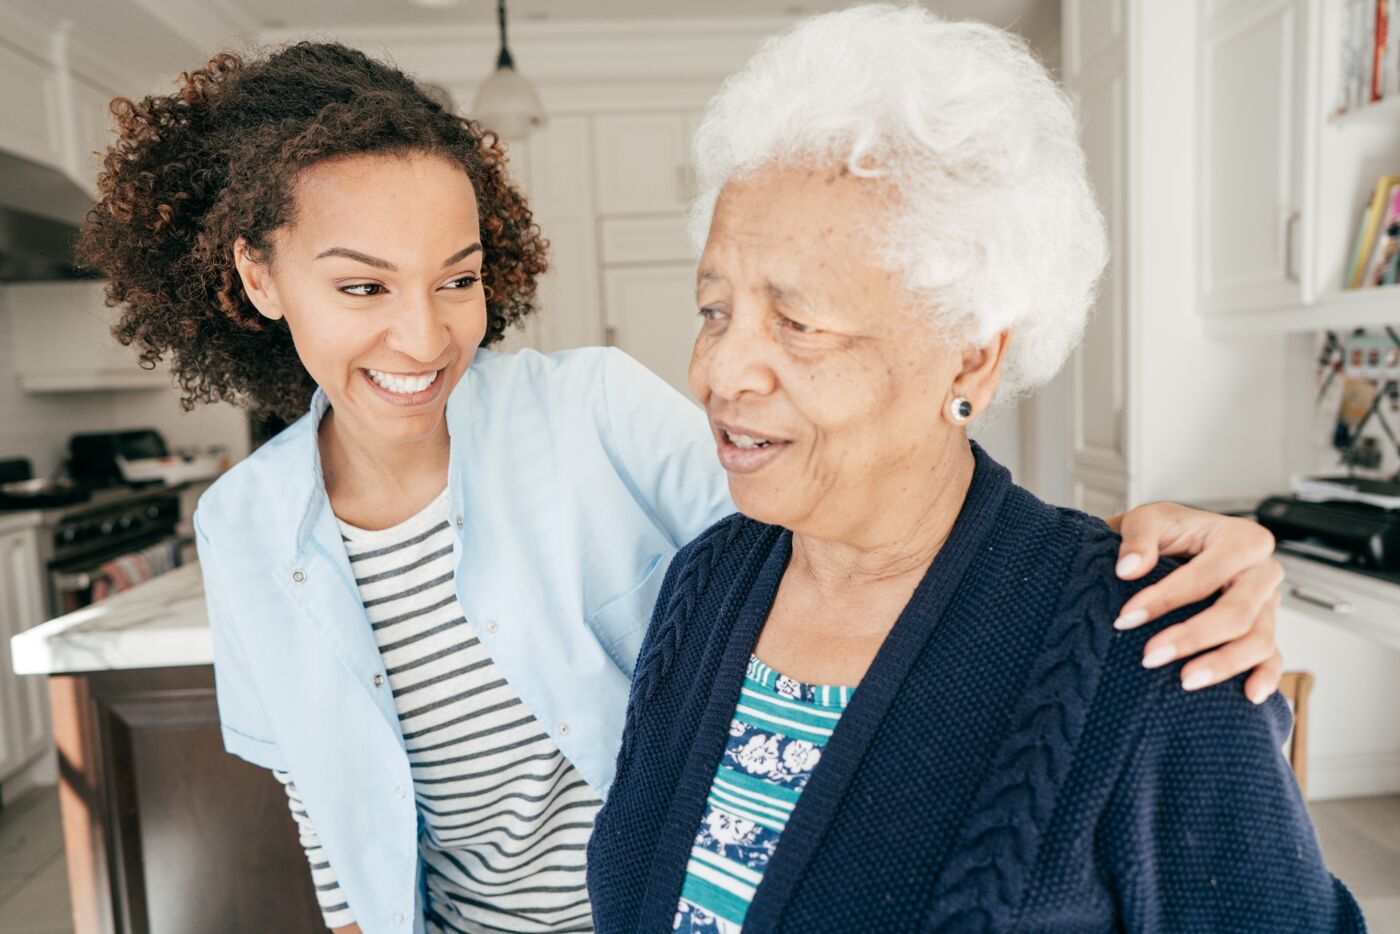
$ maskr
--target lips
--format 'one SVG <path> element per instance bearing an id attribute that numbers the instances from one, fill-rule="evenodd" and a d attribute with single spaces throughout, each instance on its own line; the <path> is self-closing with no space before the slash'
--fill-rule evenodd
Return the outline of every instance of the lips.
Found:
<path id="1" fill-rule="evenodd" d="M 443 375 L 445 368 L 421 373 L 406 374 L 367 369 L 360 369 L 366 383 L 375 395 L 389 403 L 401 407 L 414 407 L 430 403 L 437 398 L 444 382 Z"/>
<path id="2" fill-rule="evenodd" d="M 717 452 L 722 466 L 727 472 L 735 474 L 749 474 L 761 470 L 780 457 L 790 447 L 791 442 L 765 433 L 759 429 L 713 420 L 712 425 L 717 442 Z"/>

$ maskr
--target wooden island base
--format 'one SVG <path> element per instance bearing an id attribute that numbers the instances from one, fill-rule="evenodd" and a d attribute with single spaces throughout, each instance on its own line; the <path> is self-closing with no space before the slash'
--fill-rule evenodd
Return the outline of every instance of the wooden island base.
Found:
<path id="1" fill-rule="evenodd" d="M 225 752 L 221 741 L 211 665 L 54 675 L 49 678 L 52 717 L 59 762 L 59 796 L 76 934 L 226 934 L 324 932 L 307 865 L 280 783 L 268 772 Z"/>

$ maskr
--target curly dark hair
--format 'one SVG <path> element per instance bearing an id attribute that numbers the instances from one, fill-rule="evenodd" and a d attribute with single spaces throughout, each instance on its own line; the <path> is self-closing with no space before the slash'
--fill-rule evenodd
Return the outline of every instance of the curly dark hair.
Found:
<path id="1" fill-rule="evenodd" d="M 254 61 L 222 52 L 204 67 L 180 76 L 175 94 L 112 101 L 118 137 L 107 153 L 99 181 L 100 198 L 86 217 L 77 248 L 79 262 L 108 276 L 107 303 L 124 309 L 112 333 L 122 344 L 139 346 L 142 366 L 153 369 L 168 353 L 186 411 L 197 403 L 229 401 L 261 414 L 292 420 L 305 411 L 315 385 L 299 360 L 286 322 L 261 318 L 247 296 L 234 266 L 234 243 L 242 236 L 258 257 L 270 257 L 270 234 L 293 220 L 293 184 L 299 171 L 323 160 L 363 153 L 432 153 L 462 165 L 473 186 L 479 207 L 488 319 L 483 347 L 500 340 L 507 328 L 533 312 L 537 277 L 546 270 L 546 245 L 524 199 L 507 178 L 505 152 L 497 137 L 471 120 L 449 113 L 404 73 L 337 43 L 299 42 Z"/>

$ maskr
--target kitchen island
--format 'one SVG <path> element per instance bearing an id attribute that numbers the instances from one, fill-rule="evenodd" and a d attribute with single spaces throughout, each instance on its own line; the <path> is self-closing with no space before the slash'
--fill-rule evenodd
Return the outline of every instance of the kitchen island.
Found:
<path id="1" fill-rule="evenodd" d="M 160 932 L 323 932 L 307 867 L 281 786 L 271 774 L 223 751 L 215 698 L 211 643 L 198 564 L 190 564 L 98 603 L 21 633 L 11 640 L 12 665 L 19 674 L 47 674 L 52 722 L 59 763 L 59 796 L 76 934 L 142 934 Z"/>

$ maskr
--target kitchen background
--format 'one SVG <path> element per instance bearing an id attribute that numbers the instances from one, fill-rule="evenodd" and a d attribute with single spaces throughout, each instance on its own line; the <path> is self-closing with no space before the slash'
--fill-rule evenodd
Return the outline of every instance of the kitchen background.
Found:
<path id="1" fill-rule="evenodd" d="M 1400 930 L 1400 510 L 1392 487 L 1370 487 L 1371 502 L 1314 509 L 1288 495 L 1299 477 L 1323 473 L 1386 481 L 1400 471 L 1400 288 L 1386 270 L 1400 262 L 1400 25 L 1390 0 L 932 0 L 927 5 L 951 18 L 977 18 L 1020 31 L 1078 99 L 1092 174 L 1108 217 L 1114 256 L 1083 346 L 1057 381 L 976 429 L 981 441 L 1039 496 L 1104 515 L 1161 498 L 1247 513 L 1281 493 L 1261 514 L 1289 543 L 1279 556 L 1290 572 L 1278 623 L 1300 718 L 1291 752 L 1333 867 L 1360 897 L 1375 930 Z M 165 370 L 145 371 L 112 339 L 100 281 L 75 278 L 64 245 L 91 199 L 110 98 L 156 92 L 219 48 L 246 49 L 303 37 L 334 38 L 393 60 L 471 111 L 493 69 L 499 44 L 494 3 L 475 0 L 0 0 L 0 479 L 42 481 L 8 486 L 0 515 L 0 932 L 209 930 L 209 904 L 241 905 L 236 884 L 211 892 L 212 864 L 187 846 L 196 834 L 262 886 L 284 865 L 239 838 L 219 811 L 284 832 L 288 858 L 301 859 L 274 782 L 222 755 L 216 734 L 201 597 L 188 537 L 189 511 L 210 476 L 248 453 L 264 432 L 228 405 L 183 412 Z M 547 350 L 615 343 L 681 388 L 696 320 L 683 210 L 695 187 L 687 143 L 706 99 L 771 34 L 801 15 L 843 5 L 814 0 L 512 0 L 509 41 L 519 72 L 537 92 L 544 125 L 509 142 L 512 168 L 553 248 L 539 314 L 509 345 Z M 298 894 L 275 923 L 231 913 L 228 930 L 302 930 Z M 184 784 L 160 785 L 156 762 L 179 762 Z M 1323 498 L 1357 497 L 1355 488 L 1329 488 Z"/>

